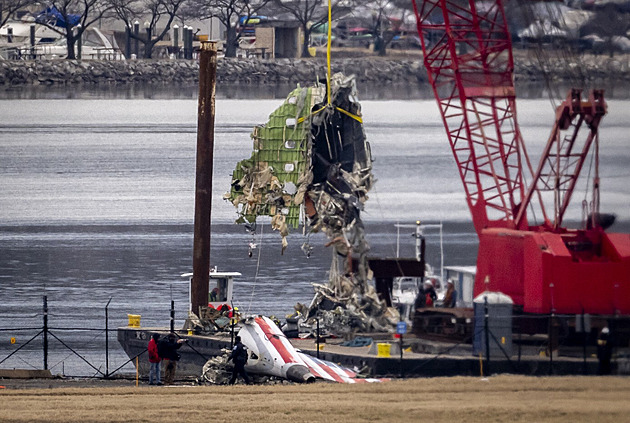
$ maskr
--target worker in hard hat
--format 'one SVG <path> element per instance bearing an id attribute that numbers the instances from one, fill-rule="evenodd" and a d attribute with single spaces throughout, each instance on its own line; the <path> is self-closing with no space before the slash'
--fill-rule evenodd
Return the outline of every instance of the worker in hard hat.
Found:
<path id="1" fill-rule="evenodd" d="M 612 345 L 610 338 L 610 331 L 608 327 L 604 327 L 601 331 L 598 337 L 597 342 L 597 356 L 599 361 L 598 370 L 598 375 L 607 375 L 611 374 L 611 367 Z"/>
<path id="2" fill-rule="evenodd" d="M 232 323 L 236 324 L 239 321 L 240 317 L 239 307 L 234 307 L 230 317 L 231 317 Z"/>
<path id="3" fill-rule="evenodd" d="M 448 308 L 454 308 L 456 305 L 457 294 L 453 282 L 450 278 L 447 282 L 447 290 L 444 297 L 443 303 L 443 307 Z"/>
<path id="4" fill-rule="evenodd" d="M 434 287 L 431 281 L 427 280 L 426 282 L 425 280 L 423 287 L 423 291 L 425 298 L 425 307 L 434 307 L 435 302 L 437 299 L 437 295 Z"/>

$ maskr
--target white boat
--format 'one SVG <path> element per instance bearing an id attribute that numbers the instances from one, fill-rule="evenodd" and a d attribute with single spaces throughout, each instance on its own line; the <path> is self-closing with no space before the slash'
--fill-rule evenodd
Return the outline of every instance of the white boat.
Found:
<path id="1" fill-rule="evenodd" d="M 65 37 L 46 26 L 26 21 L 28 22 L 9 22 L 0 29 L 0 49 L 2 57 L 6 59 L 66 59 L 68 50 Z M 125 60 L 124 56 L 118 48 L 114 38 L 109 38 L 100 30 L 96 27 L 89 27 L 84 31 L 81 42 L 80 58 L 84 59 Z M 35 26 L 35 45 L 31 46 L 30 34 L 31 26 Z M 79 44 L 78 41 L 75 45 L 75 57 L 79 57 Z"/>
<path id="2" fill-rule="evenodd" d="M 232 303 L 234 278 L 243 275 L 238 272 L 219 272 L 216 266 L 209 272 L 209 287 L 208 306 L 213 308 L 218 309 L 224 305 L 228 305 L 231 309 Z M 184 278 L 189 278 L 192 284 L 192 279 L 193 273 L 185 273 L 180 276 Z M 191 288 L 189 283 L 189 304 L 191 304 Z"/>
<path id="3" fill-rule="evenodd" d="M 402 319 L 410 324 L 412 322 L 415 309 L 415 305 L 419 294 L 424 288 L 425 283 L 431 283 L 436 293 L 437 297 L 436 305 L 439 305 L 443 299 L 446 291 L 446 285 L 443 280 L 443 247 L 442 224 L 430 224 L 422 225 L 419 220 L 414 224 L 396 224 L 397 232 L 397 257 L 399 254 L 400 228 L 415 228 L 414 236 L 416 245 L 416 259 L 421 262 L 422 247 L 421 245 L 424 238 L 423 231 L 426 229 L 439 229 L 440 237 L 440 271 L 437 275 L 430 264 L 425 264 L 425 272 L 424 277 L 414 277 L 404 276 L 394 278 L 392 293 L 392 305 L 398 309 Z"/>
<path id="4" fill-rule="evenodd" d="M 31 27 L 34 26 L 35 30 L 35 41 L 37 44 L 42 43 L 52 43 L 62 38 L 62 35 L 47 26 L 35 23 L 34 18 L 29 18 L 22 21 L 9 21 L 0 28 L 0 45 L 6 46 L 11 44 L 18 45 L 24 45 L 30 42 Z"/>

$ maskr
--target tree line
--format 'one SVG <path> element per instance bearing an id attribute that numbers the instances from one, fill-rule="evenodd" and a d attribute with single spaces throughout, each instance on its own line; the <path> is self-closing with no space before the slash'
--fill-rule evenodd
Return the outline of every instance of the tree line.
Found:
<path id="1" fill-rule="evenodd" d="M 266 14 L 270 16 L 281 15 L 298 23 L 304 35 L 301 48 L 302 56 L 308 56 L 309 39 L 313 30 L 326 24 L 328 17 L 328 0 L 123 0 L 52 0 L 46 3 L 34 0 L 0 0 L 0 26 L 4 25 L 18 11 L 30 8 L 40 7 L 42 11 L 38 16 L 38 23 L 45 25 L 65 38 L 68 52 L 67 59 L 75 59 L 75 45 L 86 30 L 102 20 L 113 19 L 121 20 L 128 29 L 127 36 L 144 44 L 144 57 L 151 58 L 155 45 L 164 39 L 176 22 L 188 22 L 195 20 L 218 19 L 225 28 L 225 38 L 224 52 L 226 57 L 235 57 L 240 36 L 239 23 L 248 21 L 251 17 Z M 358 0 L 331 0 L 332 20 L 352 13 L 358 9 L 372 17 L 375 45 L 384 52 L 388 41 L 383 28 L 383 20 L 395 10 L 403 15 L 410 13 L 412 0 L 376 0 L 365 2 Z M 132 30 L 134 21 L 142 20 L 144 30 L 139 33 Z"/>

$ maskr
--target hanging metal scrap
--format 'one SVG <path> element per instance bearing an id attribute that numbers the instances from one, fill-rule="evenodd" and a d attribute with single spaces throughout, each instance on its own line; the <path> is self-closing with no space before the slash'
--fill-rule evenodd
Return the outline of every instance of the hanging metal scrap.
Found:
<path id="1" fill-rule="evenodd" d="M 372 277 L 367 261 L 368 245 L 360 215 L 374 181 L 370 148 L 365 136 L 354 78 L 337 73 L 330 80 L 331 103 L 326 98 L 327 87 L 321 84 L 306 88 L 299 87 L 291 92 L 283 104 L 271 114 L 267 124 L 255 127 L 253 132 L 254 150 L 251 158 L 239 162 L 233 174 L 231 191 L 224 196 L 237 207 L 239 218 L 236 223 L 255 222 L 258 216 L 271 216 L 273 229 L 281 233 L 283 252 L 286 247 L 289 227 L 297 228 L 300 223 L 300 211 L 303 207 L 304 224 L 307 233 L 324 231 L 334 252 L 328 285 L 315 285 L 315 297 L 304 315 L 312 318 L 317 310 L 321 313 L 327 309 L 320 304 L 325 300 L 335 304 L 336 313 L 345 315 L 344 321 L 351 322 L 348 331 L 391 331 L 398 317 L 394 309 L 390 309 L 379 299 L 369 281 Z M 340 320 L 331 315 L 329 330 L 347 330 L 333 325 Z"/>

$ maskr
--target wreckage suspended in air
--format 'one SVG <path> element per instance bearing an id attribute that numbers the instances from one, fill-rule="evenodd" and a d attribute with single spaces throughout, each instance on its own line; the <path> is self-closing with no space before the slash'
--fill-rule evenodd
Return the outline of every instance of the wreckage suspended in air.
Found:
<path id="1" fill-rule="evenodd" d="M 313 316 L 313 310 L 336 312 L 324 319 L 340 330 L 339 323 L 351 323 L 354 330 L 391 331 L 398 318 L 397 312 L 383 304 L 368 281 L 372 278 L 366 258 L 369 249 L 360 215 L 374 181 L 370 148 L 364 132 L 354 78 L 338 73 L 331 77 L 330 102 L 327 96 L 327 86 L 323 84 L 293 90 L 281 106 L 271 114 L 268 123 L 255 127 L 252 135 L 254 147 L 251 158 L 239 162 L 233 174 L 231 190 L 225 196 L 237 209 L 239 216 L 237 223 L 255 224 L 258 216 L 270 216 L 273 230 L 278 230 L 282 237 L 283 252 L 286 247 L 289 227 L 299 228 L 301 214 L 308 233 L 321 231 L 326 234 L 335 252 L 328 285 L 315 285 L 316 295 L 310 307 L 297 305 L 304 316 Z M 303 248 L 307 253 L 311 249 L 306 242 Z"/>
<path id="2" fill-rule="evenodd" d="M 255 223 L 258 216 L 271 216 L 274 229 L 279 230 L 285 247 L 289 227 L 298 228 L 300 224 L 300 210 L 303 205 L 307 216 L 309 230 L 313 232 L 322 230 L 333 239 L 342 234 L 341 229 L 359 219 L 359 212 L 363 207 L 373 181 L 369 148 L 362 126 L 360 106 L 357 100 L 354 79 L 336 73 L 331 82 L 332 100 L 330 105 L 326 101 L 326 86 L 321 84 L 310 87 L 298 87 L 290 93 L 282 105 L 271 114 L 268 123 L 255 127 L 251 136 L 253 140 L 253 153 L 251 157 L 238 163 L 233 175 L 231 191 L 224 196 L 237 208 L 239 216 L 237 223 Z"/>

